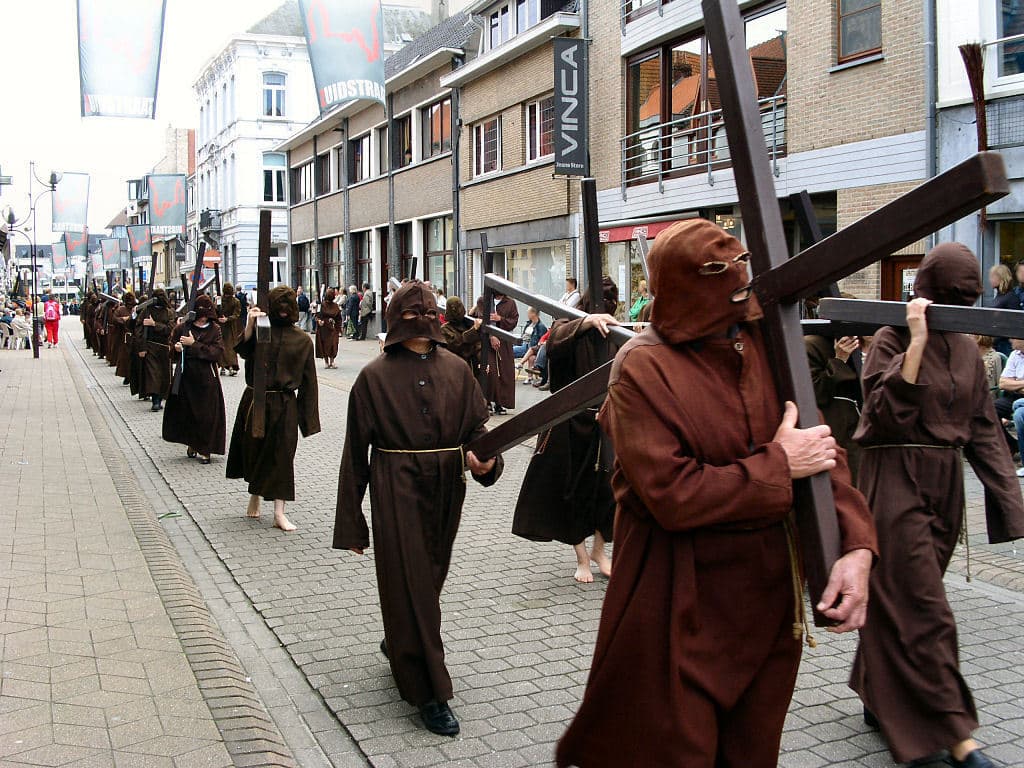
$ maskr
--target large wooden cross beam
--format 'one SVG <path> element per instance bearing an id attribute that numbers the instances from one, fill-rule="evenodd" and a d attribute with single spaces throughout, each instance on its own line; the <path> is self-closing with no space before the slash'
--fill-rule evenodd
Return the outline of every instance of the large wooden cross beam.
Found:
<path id="1" fill-rule="evenodd" d="M 929 330 L 1010 338 L 1024 338 L 1024 314 L 1018 310 L 998 309 L 969 306 L 933 304 L 925 311 Z M 821 317 L 839 323 L 868 324 L 877 328 L 884 326 L 907 327 L 905 302 L 892 301 L 875 301 L 827 298 L 820 301 L 819 310 Z"/>
<path id="2" fill-rule="evenodd" d="M 255 331 L 256 341 L 253 365 L 253 392 L 252 433 L 254 438 L 262 438 L 265 434 L 266 387 L 268 371 L 267 351 L 270 339 L 269 304 L 269 288 L 271 271 L 272 211 L 264 209 L 260 211 L 257 274 L 257 307 L 266 314 L 258 318 Z"/>

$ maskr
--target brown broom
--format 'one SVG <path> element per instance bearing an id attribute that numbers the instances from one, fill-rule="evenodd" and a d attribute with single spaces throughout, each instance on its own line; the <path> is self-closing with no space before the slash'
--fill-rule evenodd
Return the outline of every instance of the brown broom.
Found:
<path id="1" fill-rule="evenodd" d="M 978 43 L 969 43 L 958 46 L 964 62 L 971 90 L 976 117 L 978 152 L 988 151 L 987 115 L 984 88 L 984 60 L 982 46 Z M 986 227 L 987 221 L 986 209 L 982 208 L 980 212 L 980 226 L 983 231 Z"/>

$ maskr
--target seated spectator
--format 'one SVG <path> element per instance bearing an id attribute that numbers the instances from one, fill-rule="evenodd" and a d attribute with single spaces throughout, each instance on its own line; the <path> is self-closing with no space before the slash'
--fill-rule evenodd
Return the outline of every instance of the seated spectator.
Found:
<path id="1" fill-rule="evenodd" d="M 1012 351 L 1008 358 L 999 380 L 998 386 L 1001 391 L 995 402 L 995 409 L 1003 424 L 1007 429 L 1007 439 L 1011 447 L 1011 452 L 1015 452 L 1019 445 L 1014 446 L 1016 432 L 1012 432 L 1014 421 L 1014 406 L 1016 401 L 1024 397 L 1024 340 L 1018 339 L 1011 340 Z"/>
<path id="2" fill-rule="evenodd" d="M 651 298 L 646 280 L 640 280 L 638 287 L 638 295 L 636 300 L 630 309 L 628 315 L 629 322 L 640 322 L 640 315 L 645 306 L 651 301 Z"/>
<path id="3" fill-rule="evenodd" d="M 549 388 L 548 382 L 547 349 L 546 345 L 550 335 L 550 329 L 543 336 L 540 340 L 533 367 L 527 370 L 530 375 L 538 379 L 532 385 L 546 392 Z"/>
<path id="4" fill-rule="evenodd" d="M 538 310 L 532 307 L 527 310 L 528 321 L 523 332 L 523 343 L 518 345 L 513 346 L 514 359 L 523 359 L 530 349 L 538 345 L 541 337 L 547 332 L 546 326 L 541 322 Z"/>
<path id="5" fill-rule="evenodd" d="M 987 380 L 994 397 L 998 395 L 1000 378 L 1004 364 L 1003 358 L 998 351 L 994 349 L 994 337 L 974 335 L 984 366 Z"/>
<path id="6" fill-rule="evenodd" d="M 32 333 L 32 323 L 25 315 L 24 309 L 18 308 L 12 321 L 12 327 L 15 337 L 15 349 L 21 348 L 23 340 L 25 348 L 30 347 L 30 340 Z"/>

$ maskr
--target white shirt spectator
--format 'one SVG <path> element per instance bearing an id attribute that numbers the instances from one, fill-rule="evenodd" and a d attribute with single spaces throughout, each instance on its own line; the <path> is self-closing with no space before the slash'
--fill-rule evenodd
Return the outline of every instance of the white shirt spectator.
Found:
<path id="1" fill-rule="evenodd" d="M 1008 357 L 1007 362 L 1002 373 L 1002 378 L 1013 379 L 1024 379 L 1024 353 L 1017 350 L 1013 350 Z"/>
<path id="2" fill-rule="evenodd" d="M 576 308 L 579 304 L 581 300 L 581 295 L 578 289 L 564 293 L 559 302 L 571 308 Z"/>

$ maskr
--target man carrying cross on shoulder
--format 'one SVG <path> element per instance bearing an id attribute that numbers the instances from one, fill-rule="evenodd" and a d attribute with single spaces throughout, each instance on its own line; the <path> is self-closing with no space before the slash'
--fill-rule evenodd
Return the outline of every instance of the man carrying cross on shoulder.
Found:
<path id="1" fill-rule="evenodd" d="M 617 355 L 599 422 L 611 438 L 617 455 L 612 484 L 617 503 L 615 577 L 609 582 L 587 691 L 577 717 L 557 747 L 558 766 L 776 766 L 784 719 L 795 683 L 804 631 L 802 580 L 792 519 L 793 480 L 830 470 L 841 536 L 841 553 L 818 607 L 840 633 L 861 627 L 866 613 L 868 575 L 877 547 L 871 516 L 863 497 L 851 487 L 845 459 L 826 426 L 796 429 L 796 407 L 789 402 L 783 414 L 772 378 L 757 299 L 751 295 L 744 245 L 710 222 L 696 219 L 677 224 L 660 234 L 650 255 L 651 288 L 655 295 L 650 328 L 626 344 Z"/>

